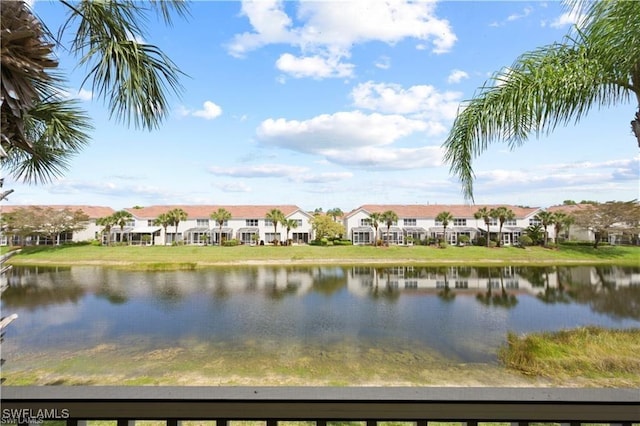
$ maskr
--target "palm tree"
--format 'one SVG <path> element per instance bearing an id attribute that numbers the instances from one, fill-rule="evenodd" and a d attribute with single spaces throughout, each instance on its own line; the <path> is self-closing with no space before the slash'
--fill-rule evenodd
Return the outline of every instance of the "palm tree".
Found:
<path id="1" fill-rule="evenodd" d="M 282 221 L 282 225 L 286 228 L 286 240 L 288 244 L 289 238 L 289 233 L 291 229 L 296 229 L 298 226 L 298 221 L 295 219 L 284 219 L 284 221 Z"/>
<path id="2" fill-rule="evenodd" d="M 332 217 L 335 222 L 338 219 L 336 218 L 342 217 L 344 213 L 343 212 L 340 208 L 332 208 L 334 209 L 330 209 L 325 213 L 328 215 Z"/>
<path id="3" fill-rule="evenodd" d="M 547 230 L 548 226 L 553 225 L 554 223 L 554 213 L 544 210 L 535 215 L 535 219 L 539 220 L 544 230 L 544 246 L 546 247 L 548 243 L 548 234 Z"/>
<path id="4" fill-rule="evenodd" d="M 278 244 L 278 240 L 276 236 L 277 234 L 277 228 L 278 224 L 282 222 L 285 218 L 284 214 L 281 210 L 277 209 L 272 209 L 264 216 L 267 220 L 271 221 L 274 227 L 274 239 L 273 241 L 276 246 Z"/>
<path id="5" fill-rule="evenodd" d="M 487 228 L 486 245 L 489 248 L 490 236 L 490 225 L 492 217 L 492 211 L 486 207 L 483 207 L 474 213 L 474 217 L 476 220 L 483 219 L 484 222 Z"/>
<path id="6" fill-rule="evenodd" d="M 103 226 L 104 226 L 103 233 L 106 233 L 107 237 L 107 245 L 110 245 L 111 241 L 111 231 L 112 227 L 116 225 L 116 220 L 113 214 L 105 217 L 99 218 L 96 221 L 96 225 Z"/>
<path id="7" fill-rule="evenodd" d="M 125 210 L 121 210 L 116 212 L 112 215 L 115 225 L 119 226 L 121 231 L 120 234 L 120 242 L 123 242 L 123 231 L 126 224 L 133 219 L 132 214 Z"/>
<path id="8" fill-rule="evenodd" d="M 438 214 L 435 219 L 437 222 L 441 222 L 443 226 L 443 238 L 445 245 L 447 242 L 446 230 L 450 222 L 452 222 L 454 219 L 453 215 L 449 212 L 447 211 L 443 211 Z"/>
<path id="9" fill-rule="evenodd" d="M 145 38 L 144 25 L 150 12 L 156 12 L 170 25 L 172 10 L 183 16 L 187 13 L 187 3 L 179 0 L 146 2 L 127 0 L 115 2 L 99 2 L 84 0 L 77 2 L 63 1 L 59 3 L 70 11 L 54 39 L 46 27 L 23 1 L 4 2 L 1 9 L 2 50 L 1 61 L 2 131 L 0 143 L 0 157 L 9 172 L 26 181 L 47 181 L 67 168 L 69 159 L 89 142 L 89 118 L 76 101 L 62 100 L 60 96 L 66 84 L 62 75 L 57 72 L 58 63 L 53 53 L 58 47 L 77 57 L 79 65 L 86 65 L 89 72 L 84 81 L 90 82 L 94 96 L 108 102 L 111 115 L 118 121 L 150 130 L 157 127 L 170 112 L 167 100 L 169 92 L 179 93 L 181 89 L 177 77 L 182 73 L 158 47 L 135 40 Z M 68 32 L 73 32 L 70 45 L 62 45 Z"/>
<path id="10" fill-rule="evenodd" d="M 553 212 L 553 220 L 554 228 L 555 242 L 556 246 L 558 245 L 559 241 L 559 235 L 562 228 L 565 224 L 568 217 L 569 216 L 565 213 L 560 211 L 555 211 L 557 212 Z"/>
<path id="11" fill-rule="evenodd" d="M 181 208 L 175 208 L 166 213 L 170 219 L 171 224 L 175 226 L 175 238 L 174 240 L 177 244 L 178 238 L 178 228 L 180 221 L 184 221 L 188 218 L 188 214 Z"/>
<path id="12" fill-rule="evenodd" d="M 369 218 L 371 222 L 371 225 L 374 227 L 375 231 L 374 241 L 373 244 L 377 246 L 378 234 L 378 229 L 379 225 L 382 220 L 382 214 L 379 212 L 374 212 L 369 214 Z"/>
<path id="13" fill-rule="evenodd" d="M 158 217 L 154 220 L 154 224 L 157 226 L 161 226 L 163 228 L 164 234 L 164 245 L 168 244 L 167 243 L 167 227 L 172 224 L 173 224 L 173 220 L 172 219 L 168 213 L 163 213 L 158 215 Z"/>
<path id="14" fill-rule="evenodd" d="M 515 219 L 515 213 L 510 209 L 506 207 L 503 206 L 492 209 L 492 213 L 491 217 L 497 219 L 499 223 L 499 230 L 498 237 L 497 246 L 500 247 L 502 242 L 502 229 L 505 221 Z"/>
<path id="15" fill-rule="evenodd" d="M 209 216 L 219 225 L 219 245 L 222 246 L 222 228 L 223 224 L 232 218 L 232 214 L 224 208 L 220 208 Z"/>
<path id="16" fill-rule="evenodd" d="M 573 33 L 568 33 L 562 43 L 555 43 L 524 54 L 517 59 L 514 64 L 499 71 L 481 88 L 478 94 L 461 108 L 444 145 L 445 151 L 444 160 L 450 164 L 450 169 L 461 181 L 465 197 L 473 200 L 473 177 L 472 160 L 487 149 L 490 143 L 505 142 L 512 148 L 523 144 L 530 134 L 549 134 L 555 127 L 578 121 L 586 116 L 591 108 L 627 102 L 634 94 L 637 102 L 637 110 L 630 125 L 640 147 L 640 39 L 640 1 L 574 1 L 573 5 L 584 17 Z"/>
<path id="17" fill-rule="evenodd" d="M 386 224 L 387 228 L 387 236 L 386 243 L 387 247 L 389 245 L 390 235 L 390 227 L 399 220 L 399 217 L 394 211 L 388 210 L 381 214 L 381 218 L 382 222 Z"/>

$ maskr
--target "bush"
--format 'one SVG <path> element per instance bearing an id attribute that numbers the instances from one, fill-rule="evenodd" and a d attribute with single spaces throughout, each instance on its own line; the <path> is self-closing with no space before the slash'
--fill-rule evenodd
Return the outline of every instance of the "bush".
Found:
<path id="1" fill-rule="evenodd" d="M 337 239 L 333 241 L 333 245 L 339 245 L 341 246 L 352 245 L 352 241 L 351 240 L 343 239 Z"/>
<path id="2" fill-rule="evenodd" d="M 478 236 L 476 240 L 476 245 L 479 246 L 485 246 L 487 245 L 487 241 L 485 237 L 481 236 Z"/>
<path id="3" fill-rule="evenodd" d="M 459 235 L 458 241 L 460 245 L 465 245 L 469 244 L 470 240 L 470 237 L 466 235 L 461 235 L 460 237 Z"/>
<path id="4" fill-rule="evenodd" d="M 438 244 L 439 248 L 447 248 L 448 244 L 446 241 L 442 240 L 440 240 Z"/>
<path id="5" fill-rule="evenodd" d="M 236 239 L 229 239 L 231 240 L 226 240 L 223 242 L 223 246 L 228 247 L 234 246 L 238 246 L 239 245 L 239 241 Z"/>
<path id="6" fill-rule="evenodd" d="M 521 237 L 520 235 L 519 244 L 524 247 L 525 247 L 533 245 L 533 241 L 532 238 L 526 235 L 522 235 Z"/>

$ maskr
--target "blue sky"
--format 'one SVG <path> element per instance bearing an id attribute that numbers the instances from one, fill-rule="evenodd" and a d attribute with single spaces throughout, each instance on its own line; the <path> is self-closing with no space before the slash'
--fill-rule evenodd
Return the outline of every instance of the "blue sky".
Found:
<path id="1" fill-rule="evenodd" d="M 444 2 L 368 1 L 274 2 L 192 1 L 190 17 L 169 27 L 150 21 L 143 40 L 161 47 L 185 73 L 183 96 L 171 98 L 172 114 L 159 130 L 152 132 L 136 130 L 111 121 L 102 101 L 91 97 L 90 86 L 80 87 L 84 74 L 64 52 L 58 52 L 62 68 L 70 72 L 69 93 L 81 98 L 95 125 L 90 145 L 75 157 L 67 174 L 48 185 L 27 185 L 7 179 L 4 187 L 16 189 L 9 199 L 9 204 L 92 204 L 120 208 L 161 204 L 295 204 L 306 209 L 341 207 L 345 212 L 362 204 L 464 204 L 460 184 L 442 161 L 442 147 L 461 101 L 469 99 L 494 71 L 511 64 L 520 53 L 563 39 L 574 19 L 560 2 L 448 1 Z M 475 203 L 504 203 L 546 207 L 567 199 L 624 200 L 638 198 L 639 154 L 629 126 L 635 107 L 631 101 L 613 108 L 593 111 L 576 125 L 557 129 L 549 137 L 534 138 L 515 150 L 496 143 L 474 163 L 476 178 Z M 33 9 L 50 28 L 57 29 L 65 10 L 60 4 L 36 1 Z"/>

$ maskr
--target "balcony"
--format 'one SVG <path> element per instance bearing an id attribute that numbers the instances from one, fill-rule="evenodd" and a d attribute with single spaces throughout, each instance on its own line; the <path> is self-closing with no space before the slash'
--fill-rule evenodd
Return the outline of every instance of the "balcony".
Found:
<path id="1" fill-rule="evenodd" d="M 279 420 L 312 421 L 324 426 L 327 421 L 365 421 L 370 426 L 379 421 L 406 421 L 425 426 L 431 421 L 463 422 L 474 425 L 480 422 L 507 422 L 528 423 L 532 422 L 581 423 L 613 423 L 628 425 L 640 422 L 640 391 L 633 389 L 513 388 L 339 388 L 317 387 L 101 387 L 97 386 L 57 387 L 22 387 L 4 386 L 2 390 L 2 423 L 38 423 L 42 420 L 65 420 L 69 426 L 81 424 L 86 420 L 118 420 L 118 426 L 137 420 L 163 420 L 170 426 L 182 420 L 213 420 L 219 426 L 233 420 L 265 420 L 268 426 L 275 426 Z"/>

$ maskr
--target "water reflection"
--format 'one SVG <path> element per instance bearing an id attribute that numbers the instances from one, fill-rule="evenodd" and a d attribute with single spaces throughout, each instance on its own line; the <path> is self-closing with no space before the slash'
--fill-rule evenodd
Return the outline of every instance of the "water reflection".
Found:
<path id="1" fill-rule="evenodd" d="M 348 340 L 373 342 L 394 340 L 394 345 L 435 347 L 447 356 L 468 361 L 486 360 L 492 357 L 508 330 L 524 332 L 590 325 L 609 327 L 640 327 L 640 268 L 620 267 L 417 267 L 381 267 L 377 266 L 327 267 L 228 267 L 194 271 L 140 272 L 98 267 L 42 268 L 15 267 L 7 277 L 11 285 L 2 295 L 2 309 L 20 314 L 20 321 L 8 331 L 14 335 L 8 341 L 25 351 L 52 345 L 93 345 L 109 341 L 159 342 L 189 339 L 229 343 L 252 340 L 275 346 L 294 338 L 300 344 Z"/>

